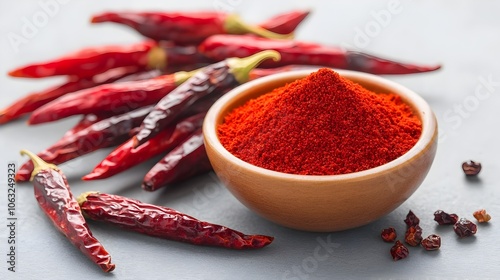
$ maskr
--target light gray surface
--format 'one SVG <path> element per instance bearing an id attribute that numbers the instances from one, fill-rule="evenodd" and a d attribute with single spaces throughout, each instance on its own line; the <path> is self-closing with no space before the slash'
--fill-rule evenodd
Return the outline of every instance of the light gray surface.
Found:
<path id="1" fill-rule="evenodd" d="M 112 255 L 117 268 L 107 279 L 272 279 L 417 278 L 435 279 L 448 278 L 497 278 L 500 271 L 499 234 L 497 222 L 500 216 L 499 160 L 500 80 L 499 51 L 500 1 L 401 1 L 400 6 L 383 25 L 373 24 L 379 11 L 388 9 L 389 1 L 248 1 L 230 0 L 194 1 L 72 1 L 57 6 L 59 10 L 48 16 L 48 21 L 21 44 L 17 52 L 8 39 L 11 32 L 20 35 L 26 20 L 33 22 L 33 16 L 44 12 L 38 1 L 0 1 L 0 86 L 0 107 L 4 107 L 20 96 L 56 83 L 58 79 L 31 80 L 7 78 L 5 73 L 13 67 L 54 57 L 86 46 L 139 41 L 140 37 L 130 30 L 111 24 L 92 26 L 88 23 L 89 16 L 96 12 L 121 9 L 147 9 L 176 10 L 225 8 L 240 12 L 246 19 L 256 22 L 274 14 L 295 8 L 310 7 L 315 11 L 296 34 L 299 39 L 356 47 L 361 50 L 402 60 L 426 63 L 442 63 L 445 68 L 435 73 L 390 78 L 421 94 L 429 103 L 438 117 L 441 135 L 437 156 L 426 180 L 410 199 L 392 213 L 372 224 L 353 230 L 328 234 L 300 232 L 280 227 L 255 215 L 234 199 L 212 174 L 200 177 L 172 189 L 148 194 L 138 187 L 152 161 L 109 180 L 82 183 L 79 178 L 89 172 L 110 150 L 100 151 L 60 166 L 68 177 L 74 193 L 95 190 L 129 196 L 143 201 L 171 207 L 205 220 L 225 225 L 245 232 L 273 235 L 276 241 L 264 250 L 237 251 L 195 246 L 143 236 L 98 223 L 91 223 L 89 227 Z M 17 152 L 22 148 L 38 151 L 51 144 L 76 122 L 76 117 L 55 123 L 29 127 L 22 120 L 0 127 L 0 238 L 0 279 L 100 279 L 106 276 L 56 231 L 40 211 L 29 184 L 17 186 L 17 261 L 15 274 L 7 271 L 6 182 L 7 162 L 15 162 L 18 166 L 24 161 Z M 381 228 L 394 226 L 401 235 L 404 230 L 403 218 L 410 208 L 420 216 L 424 234 L 439 233 L 442 237 L 442 249 L 436 252 L 426 252 L 419 248 L 410 248 L 410 258 L 394 263 L 389 254 L 390 245 L 381 241 L 379 235 Z M 439 208 L 472 219 L 472 211 L 485 207 L 494 217 L 489 225 L 480 225 L 476 237 L 459 240 L 450 228 L 436 226 L 432 213 Z M 483 162 L 483 169 L 478 182 L 467 181 L 460 168 L 461 161 L 472 159 Z M 327 253 L 321 247 L 319 239 L 336 243 L 329 254 L 318 260 L 314 252 Z M 370 27 L 373 35 L 360 42 L 359 31 Z M 495 81 L 488 87 L 483 87 L 483 80 Z M 464 108 L 462 114 L 456 111 L 459 105 Z M 481 101 L 473 96 L 481 92 Z"/>

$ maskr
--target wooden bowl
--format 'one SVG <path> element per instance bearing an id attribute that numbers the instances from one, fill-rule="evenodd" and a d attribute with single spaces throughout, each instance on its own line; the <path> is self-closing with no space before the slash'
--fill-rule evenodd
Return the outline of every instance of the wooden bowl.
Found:
<path id="1" fill-rule="evenodd" d="M 374 75 L 351 71 L 337 71 L 340 75 L 357 83 L 375 92 L 391 92 L 399 95 L 415 112 L 422 122 L 422 134 L 415 146 L 402 156 L 386 164 L 370 169 L 349 174 L 320 176 L 287 174 L 266 169 L 247 163 L 228 152 L 219 141 L 216 131 L 217 126 L 223 122 L 224 116 L 250 99 L 255 98 L 285 84 L 306 76 L 315 70 L 300 70 L 272 75 L 247 83 L 232 90 L 216 102 L 209 111 L 204 121 L 203 130 L 207 154 L 217 175 L 235 197 L 250 209 L 267 219 L 284 226 L 300 230 L 322 232 L 338 231 L 353 228 L 370 223 L 394 210 L 412 195 L 426 177 L 435 156 L 437 145 L 437 122 L 434 114 L 428 104 L 416 93 L 396 83 Z"/>

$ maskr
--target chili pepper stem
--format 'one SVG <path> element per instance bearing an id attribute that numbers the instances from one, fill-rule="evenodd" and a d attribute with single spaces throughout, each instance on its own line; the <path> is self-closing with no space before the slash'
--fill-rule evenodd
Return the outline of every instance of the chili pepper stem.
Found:
<path id="1" fill-rule="evenodd" d="M 244 58 L 229 58 L 227 63 L 231 69 L 230 71 L 234 76 L 237 81 L 241 84 L 247 82 L 249 79 L 249 75 L 250 71 L 260 64 L 264 60 L 271 58 L 275 61 L 279 61 L 281 59 L 281 55 L 277 51 L 271 50 L 266 50 Z"/>
<path id="2" fill-rule="evenodd" d="M 167 52 L 163 49 L 157 46 L 151 48 L 147 55 L 147 65 L 149 69 L 154 69 L 165 70 L 167 66 L 167 61 L 168 57 Z"/>
<path id="3" fill-rule="evenodd" d="M 34 167 L 33 171 L 30 178 L 30 181 L 32 181 L 34 177 L 35 176 L 41 171 L 47 169 L 53 169 L 57 171 L 59 169 L 56 165 L 48 163 L 43 160 L 35 154 L 27 150 L 22 149 L 20 152 L 21 155 L 25 155 L 29 157 L 32 160 Z"/>
<path id="4" fill-rule="evenodd" d="M 224 25 L 224 29 L 230 34 L 242 34 L 249 33 L 257 35 L 263 37 L 273 39 L 293 39 L 293 33 L 287 34 L 281 34 L 269 31 L 261 27 L 247 24 L 241 20 L 239 16 L 235 14 L 227 15 Z"/>
<path id="5" fill-rule="evenodd" d="M 176 84 L 179 85 L 183 83 L 190 78 L 200 70 L 201 69 L 195 69 L 197 70 L 189 71 L 190 72 L 184 71 L 180 71 L 173 74 L 174 75 L 174 79 Z"/>

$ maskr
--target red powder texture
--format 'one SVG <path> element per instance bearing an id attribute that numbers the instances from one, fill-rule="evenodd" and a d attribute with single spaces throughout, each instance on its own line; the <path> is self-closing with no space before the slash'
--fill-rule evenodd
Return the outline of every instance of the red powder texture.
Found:
<path id="1" fill-rule="evenodd" d="M 376 94 L 340 76 L 334 71 L 327 69 L 321 69 L 307 77 L 289 84 L 249 101 L 226 116 L 224 123 L 218 127 L 218 136 L 224 147 L 235 156 L 251 164 L 268 169 L 286 173 L 308 175 L 326 175 L 343 174 L 365 170 L 382 165 L 401 156 L 414 146 L 421 134 L 421 122 L 412 112 L 411 108 L 407 105 L 396 94 Z"/>

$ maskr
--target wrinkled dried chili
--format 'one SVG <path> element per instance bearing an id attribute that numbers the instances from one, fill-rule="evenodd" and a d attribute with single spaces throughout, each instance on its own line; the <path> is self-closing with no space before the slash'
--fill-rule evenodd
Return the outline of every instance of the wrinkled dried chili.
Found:
<path id="1" fill-rule="evenodd" d="M 41 208 L 50 219 L 56 228 L 67 237 L 70 242 L 95 263 L 105 272 L 111 272 L 116 266 L 111 263 L 111 258 L 109 254 L 102 245 L 92 234 L 81 212 L 80 207 L 77 201 L 73 196 L 71 192 L 65 176 L 55 165 L 48 164 L 38 157 L 30 152 L 22 149 L 21 154 L 29 156 L 33 162 L 35 167 L 32 176 L 35 196 Z"/>
<path id="2" fill-rule="evenodd" d="M 292 36 L 275 33 L 258 26 L 254 26 L 244 23 L 236 14 L 228 14 L 220 12 L 203 11 L 201 12 L 107 12 L 95 15 L 91 19 L 92 23 L 112 22 L 126 25 L 132 28 L 144 36 L 157 41 L 171 41 L 180 44 L 197 44 L 212 35 L 219 34 L 253 34 L 264 37 L 282 39 L 289 38 Z"/>
<path id="3" fill-rule="evenodd" d="M 261 248 L 270 244 L 274 238 L 269 236 L 259 235 L 247 235 L 224 226 L 217 225 L 199 220 L 170 208 L 148 204 L 122 196 L 93 192 L 81 194 L 78 198 L 82 211 L 85 216 L 93 220 L 102 221 L 114 224 L 126 229 L 152 236 L 199 245 L 215 246 L 236 249 L 254 249 Z"/>
<path id="4" fill-rule="evenodd" d="M 398 62 L 354 51 L 348 51 L 340 47 L 327 46 L 316 43 L 286 40 L 276 40 L 256 37 L 254 36 L 232 35 L 215 35 L 208 38 L 200 44 L 199 51 L 210 59 L 219 60 L 229 57 L 242 57 L 254 54 L 260 51 L 272 49 L 278 51 L 282 57 L 281 61 L 263 63 L 263 66 L 272 67 L 283 66 L 292 64 L 307 65 L 319 65 L 328 67 L 361 71 L 376 74 L 408 74 L 432 71 L 439 69 L 439 65 L 433 66 L 429 66 L 409 64 Z"/>
<path id="5" fill-rule="evenodd" d="M 29 120 L 29 124 L 38 124 L 57 120 L 71 116 L 80 114 L 101 113 L 105 112 L 117 114 L 124 113 L 137 108 L 149 105 L 154 104 L 160 100 L 166 95 L 192 76 L 195 72 L 178 72 L 173 74 L 159 76 L 155 78 L 138 81 L 132 81 L 113 84 L 107 84 L 69 94 L 41 107 L 33 112 Z"/>
<path id="6" fill-rule="evenodd" d="M 142 185 L 143 190 L 154 191 L 169 184 L 172 184 L 186 179 L 196 175 L 210 171 L 212 168 L 206 152 L 203 140 L 202 130 L 201 128 L 196 131 L 184 141 L 171 151 L 154 166 L 151 169 L 145 176 Z"/>

